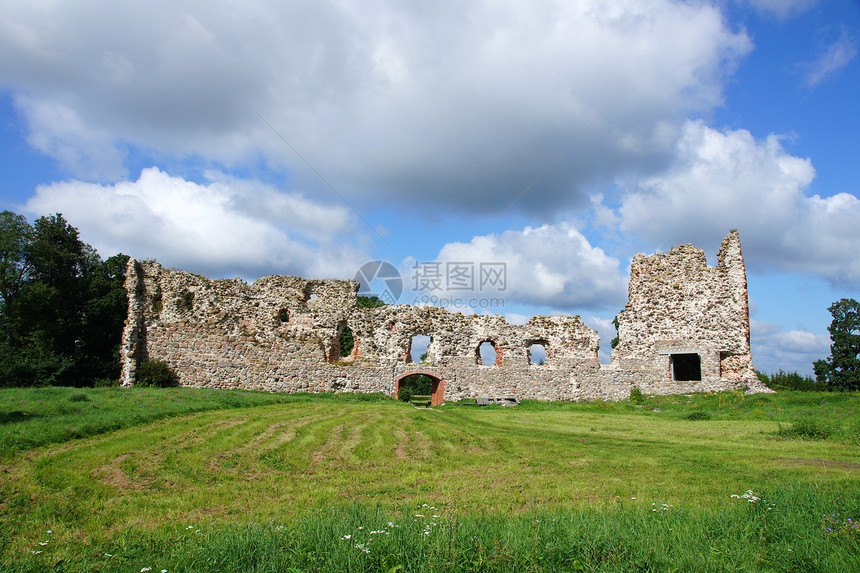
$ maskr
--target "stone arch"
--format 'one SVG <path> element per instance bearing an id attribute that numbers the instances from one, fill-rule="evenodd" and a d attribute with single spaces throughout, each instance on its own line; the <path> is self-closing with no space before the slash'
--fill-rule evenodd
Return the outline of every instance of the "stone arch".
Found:
<path id="1" fill-rule="evenodd" d="M 444 400 L 445 381 L 435 374 L 427 371 L 419 370 L 410 370 L 398 376 L 395 381 L 393 397 L 397 399 L 400 386 L 402 380 L 410 376 L 417 375 L 423 375 L 432 379 L 431 402 L 431 406 L 437 406 L 442 404 Z"/>

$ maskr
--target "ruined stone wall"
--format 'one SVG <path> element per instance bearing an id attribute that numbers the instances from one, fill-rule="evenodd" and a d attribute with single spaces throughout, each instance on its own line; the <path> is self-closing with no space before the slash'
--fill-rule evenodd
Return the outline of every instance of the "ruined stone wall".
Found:
<path id="1" fill-rule="evenodd" d="M 499 315 L 464 315 L 439 308 L 399 305 L 370 309 L 357 308 L 358 284 L 352 281 L 314 280 L 282 276 L 264 277 L 249 285 L 239 279 L 215 280 L 166 268 L 153 261 L 129 261 L 126 285 L 129 295 L 129 314 L 123 338 L 123 385 L 133 385 L 137 363 L 150 359 L 165 360 L 177 373 L 182 386 L 249 389 L 289 392 L 351 391 L 396 393 L 396 380 L 412 371 L 428 374 L 441 381 L 439 399 L 456 400 L 468 397 L 529 398 L 546 400 L 625 399 L 635 384 L 650 392 L 693 391 L 697 389 L 727 389 L 751 384 L 752 365 L 749 351 L 745 277 L 737 234 L 726 237 L 717 269 L 708 269 L 702 252 L 687 245 L 666 254 L 635 258 L 631 274 L 630 303 L 619 318 L 622 344 L 613 352 L 613 365 L 598 364 L 599 336 L 577 317 L 537 316 L 524 325 L 510 325 Z M 666 352 L 682 349 L 701 352 L 703 377 L 697 384 L 673 381 Z M 413 365 L 409 354 L 413 336 L 430 336 L 427 361 Z M 338 341 L 344 328 L 351 329 L 356 343 L 350 356 L 342 358 Z M 496 365 L 483 366 L 477 352 L 483 342 L 490 342 L 497 351 Z M 546 351 L 545 365 L 530 364 L 529 351 L 532 344 L 542 344 Z"/>
<path id="2" fill-rule="evenodd" d="M 763 391 L 753 370 L 749 338 L 749 317 L 747 283 L 739 236 L 733 230 L 722 242 L 716 267 L 708 267 L 704 251 L 688 244 L 675 247 L 668 252 L 647 256 L 640 254 L 633 258 L 629 286 L 629 302 L 617 318 L 619 330 L 619 343 L 612 353 L 612 363 L 618 370 L 635 375 L 643 392 L 662 393 L 709 390 L 728 386 L 749 387 Z M 698 360 L 701 373 L 700 380 L 682 380 L 678 371 L 682 360 Z"/>

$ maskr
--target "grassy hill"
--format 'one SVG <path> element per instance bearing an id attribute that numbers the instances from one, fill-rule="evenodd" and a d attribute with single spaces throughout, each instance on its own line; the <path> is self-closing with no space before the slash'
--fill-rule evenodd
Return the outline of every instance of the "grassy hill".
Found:
<path id="1" fill-rule="evenodd" d="M 860 477 L 860 397 L 856 394 L 798 393 L 746 396 L 740 393 L 650 398 L 643 402 L 570 404 L 527 402 L 516 408 L 456 406 L 421 410 L 379 395 L 287 395 L 182 389 L 90 389 L 0 390 L 0 516 L 0 571 L 139 571 L 150 566 L 153 571 L 472 570 L 660 571 L 665 570 L 860 571 Z"/>

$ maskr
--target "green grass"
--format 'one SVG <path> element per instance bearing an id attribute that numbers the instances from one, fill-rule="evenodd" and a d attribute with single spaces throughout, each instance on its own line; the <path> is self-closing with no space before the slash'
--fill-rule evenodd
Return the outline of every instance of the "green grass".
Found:
<path id="1" fill-rule="evenodd" d="M 410 403 L 417 406 L 422 407 L 428 407 L 431 403 L 432 396 L 428 394 L 429 395 L 420 395 L 416 394 L 411 397 Z"/>
<path id="2" fill-rule="evenodd" d="M 34 424 L 88 426 L 95 418 L 123 420 L 117 431 L 109 423 L 86 439 L 44 439 L 35 447 L 16 441 L 0 467 L 0 559 L 9 571 L 48 570 L 62 560 L 64 571 L 129 571 L 292 570 L 418 571 L 469 570 L 663 571 L 844 571 L 860 569 L 860 540 L 854 532 L 834 534 L 826 528 L 860 516 L 860 448 L 849 437 L 860 394 L 790 393 L 758 397 L 732 394 L 646 398 L 642 404 L 614 403 L 557 404 L 526 401 L 517 408 L 445 406 L 424 411 L 379 395 L 277 395 L 180 389 L 140 390 L 76 390 L 0 391 L 5 417 L 24 408 L 14 401 L 26 396 L 29 415 L 2 423 L 0 436 L 27 434 Z M 826 440 L 779 434 L 805 418 L 836 428 Z M 164 413 L 186 399 L 211 399 L 221 410 Z M 127 415 L 146 410 L 162 414 L 136 422 Z M 750 489 L 758 499 L 741 498 Z"/>
<path id="3" fill-rule="evenodd" d="M 287 400 L 285 395 L 256 392 L 228 392 L 216 390 L 136 388 L 132 389 L 118 388 L 83 389 L 60 387 L 3 389 L 0 393 L 0 460 L 7 459 L 17 451 L 89 436 L 142 424 L 165 418 L 201 411 L 282 403 Z"/>

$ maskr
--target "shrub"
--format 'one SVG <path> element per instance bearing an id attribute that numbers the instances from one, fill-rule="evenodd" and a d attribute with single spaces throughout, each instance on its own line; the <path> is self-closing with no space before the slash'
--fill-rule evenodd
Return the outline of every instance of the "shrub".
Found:
<path id="1" fill-rule="evenodd" d="M 644 402 L 646 398 L 645 397 L 638 386 L 634 386 L 630 392 L 630 402 L 640 404 Z"/>
<path id="2" fill-rule="evenodd" d="M 403 401 L 409 403 L 411 401 L 413 394 L 411 387 L 407 386 L 401 386 L 398 391 L 398 400 Z"/>
<path id="3" fill-rule="evenodd" d="M 711 416 L 708 412 L 697 411 L 696 412 L 692 412 L 684 418 L 691 421 L 701 421 L 710 420 Z"/>
<path id="4" fill-rule="evenodd" d="M 794 422 L 789 426 L 784 426 L 779 423 L 778 435 L 786 438 L 819 440 L 823 440 L 831 438 L 836 433 L 833 427 L 827 423 L 810 418 L 798 420 Z"/>
<path id="5" fill-rule="evenodd" d="M 96 389 L 97 388 L 118 387 L 120 385 L 120 381 L 117 379 L 96 379 L 93 385 Z"/>
<path id="6" fill-rule="evenodd" d="M 142 387 L 168 387 L 177 385 L 177 378 L 175 374 L 168 364 L 160 360 L 150 360 L 139 363 L 136 373 L 135 385 Z"/>

